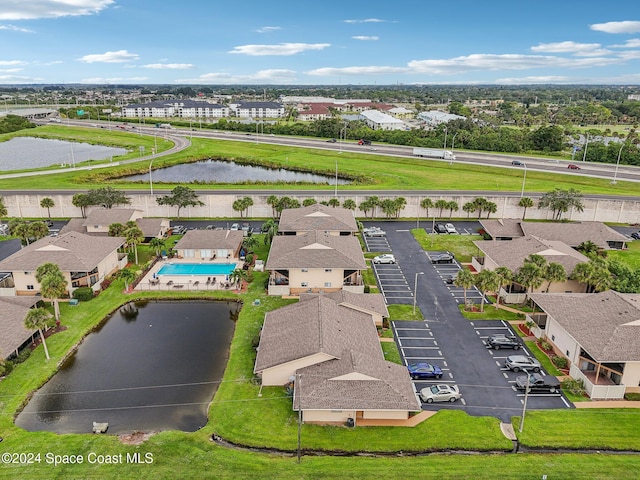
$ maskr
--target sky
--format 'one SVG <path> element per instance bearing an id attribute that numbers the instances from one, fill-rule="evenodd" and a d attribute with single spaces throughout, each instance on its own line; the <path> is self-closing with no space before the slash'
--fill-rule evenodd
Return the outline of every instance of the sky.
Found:
<path id="1" fill-rule="evenodd" d="M 387 1 L 369 0 L 280 1 L 152 0 L 0 0 L 0 84 L 48 84 L 301 85 L 493 84 L 498 85 L 539 84 L 593 84 L 640 85 L 640 9 L 630 7 L 634 2 L 627 0 L 569 2 L 565 0 L 525 2 L 497 0 L 486 2 L 459 0 L 455 2 L 424 0 Z"/>

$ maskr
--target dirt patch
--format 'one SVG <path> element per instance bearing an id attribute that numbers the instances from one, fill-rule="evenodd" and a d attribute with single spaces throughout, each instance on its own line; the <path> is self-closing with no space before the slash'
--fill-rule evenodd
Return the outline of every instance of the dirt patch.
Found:
<path id="1" fill-rule="evenodd" d="M 153 435 L 158 432 L 134 432 L 130 434 L 117 435 L 120 442 L 126 445 L 139 445 L 146 441 Z"/>

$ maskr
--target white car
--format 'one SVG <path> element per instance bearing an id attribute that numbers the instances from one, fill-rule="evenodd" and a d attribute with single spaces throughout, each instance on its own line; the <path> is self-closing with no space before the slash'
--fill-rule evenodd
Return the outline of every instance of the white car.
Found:
<path id="1" fill-rule="evenodd" d="M 365 236 L 372 237 L 381 237 L 386 235 L 386 232 L 381 229 L 378 227 L 369 227 L 371 228 L 367 228 L 363 229 L 363 233 Z"/>
<path id="2" fill-rule="evenodd" d="M 428 403 L 449 401 L 450 402 L 454 402 L 460 398 L 461 394 L 457 386 L 445 384 L 439 384 L 437 385 L 432 385 L 421 390 L 419 394 L 422 401 Z"/>
<path id="3" fill-rule="evenodd" d="M 392 254 L 383 254 L 373 258 L 373 263 L 376 264 L 395 264 L 396 262 L 395 256 Z"/>
<path id="4" fill-rule="evenodd" d="M 230 230 L 240 230 L 240 225 L 237 223 L 233 223 L 230 228 Z"/>
<path id="5" fill-rule="evenodd" d="M 450 223 L 446 223 L 445 226 L 446 232 L 449 234 L 456 234 L 458 233 L 454 225 Z"/>

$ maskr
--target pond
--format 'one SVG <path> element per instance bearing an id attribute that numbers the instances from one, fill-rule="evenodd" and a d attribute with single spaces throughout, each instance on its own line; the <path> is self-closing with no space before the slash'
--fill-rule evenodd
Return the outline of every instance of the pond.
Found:
<path id="1" fill-rule="evenodd" d="M 195 181 L 214 183 L 268 182 L 272 183 L 281 182 L 287 182 L 291 183 L 298 182 L 335 185 L 335 177 L 294 171 L 283 169 L 273 169 L 257 166 L 242 165 L 230 162 L 215 160 L 202 161 L 153 170 L 152 175 L 152 182 L 181 183 L 187 183 Z M 149 182 L 149 173 L 123 177 L 127 180 Z M 338 178 L 338 185 L 349 184 L 347 180 Z"/>
<path id="2" fill-rule="evenodd" d="M 129 303 L 110 316 L 98 330 L 88 335 L 57 373 L 36 393 L 15 421 L 18 426 L 30 431 L 50 431 L 60 433 L 90 433 L 94 422 L 109 422 L 108 434 L 169 430 L 194 431 L 206 425 L 208 407 L 223 376 L 240 304 L 235 302 L 193 301 L 172 302 L 162 301 Z"/>
<path id="3" fill-rule="evenodd" d="M 90 160 L 102 160 L 126 154 L 126 149 L 57 140 L 35 138 L 29 137 L 16 137 L 4 142 L 0 142 L 0 171 L 6 171 L 48 167 L 53 165 L 64 166 L 69 166 Z"/>

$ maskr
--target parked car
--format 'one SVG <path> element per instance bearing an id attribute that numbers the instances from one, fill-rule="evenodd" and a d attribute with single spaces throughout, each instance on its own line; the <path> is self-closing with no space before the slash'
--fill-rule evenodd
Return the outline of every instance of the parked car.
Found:
<path id="1" fill-rule="evenodd" d="M 536 373 L 540 371 L 541 367 L 540 363 L 534 358 L 523 355 L 514 355 L 512 356 L 508 356 L 505 362 L 505 367 L 517 373 L 521 370 L 531 371 Z"/>
<path id="2" fill-rule="evenodd" d="M 240 230 L 240 225 L 237 223 L 233 223 L 230 228 L 230 230 Z"/>
<path id="3" fill-rule="evenodd" d="M 213 230 L 215 229 L 215 225 L 207 225 L 205 229 L 208 230 Z"/>
<path id="4" fill-rule="evenodd" d="M 529 392 L 546 392 L 555 393 L 560 391 L 560 381 L 555 376 L 547 375 L 542 375 L 538 373 L 533 373 L 528 375 L 528 380 Z M 518 390 L 527 390 L 527 375 L 517 376 L 515 385 Z"/>
<path id="5" fill-rule="evenodd" d="M 440 384 L 421 389 L 419 395 L 422 401 L 428 403 L 449 401 L 450 402 L 454 402 L 461 397 L 458 387 L 454 385 Z"/>
<path id="6" fill-rule="evenodd" d="M 249 223 L 243 223 L 241 230 L 243 231 L 243 236 L 248 237 L 246 236 L 251 236 L 253 232 L 253 229 Z"/>
<path id="7" fill-rule="evenodd" d="M 579 170 L 582 168 L 577 165 L 573 164 L 569 164 L 567 168 L 573 170 Z"/>
<path id="8" fill-rule="evenodd" d="M 419 363 L 410 363 L 406 366 L 412 379 L 420 379 L 441 378 L 443 374 L 442 370 L 439 366 L 421 362 Z"/>
<path id="9" fill-rule="evenodd" d="M 523 164 L 523 162 L 517 160 L 513 160 L 511 163 L 512 165 L 517 166 L 522 166 Z"/>
<path id="10" fill-rule="evenodd" d="M 448 233 L 446 228 L 444 224 L 443 224 L 437 223 L 439 224 L 435 224 L 434 228 L 436 233 Z"/>
<path id="11" fill-rule="evenodd" d="M 386 232 L 381 229 L 378 227 L 371 227 L 363 229 L 363 233 L 365 236 L 372 237 L 381 237 L 386 235 Z"/>
<path id="12" fill-rule="evenodd" d="M 512 348 L 515 350 L 521 349 L 521 344 L 517 337 L 509 335 L 501 334 L 497 334 L 490 337 L 487 341 L 488 345 L 492 348 L 498 350 L 502 348 Z"/>
<path id="13" fill-rule="evenodd" d="M 630 234 L 631 238 L 636 240 L 640 240 L 640 231 L 638 232 L 634 232 Z"/>
<path id="14" fill-rule="evenodd" d="M 392 254 L 383 254 L 377 256 L 373 258 L 373 263 L 376 264 L 395 264 L 396 262 L 395 256 Z"/>
<path id="15" fill-rule="evenodd" d="M 431 256 L 430 255 L 431 263 L 435 264 L 446 263 L 453 263 L 454 259 L 454 255 L 449 252 L 445 252 L 447 253 L 435 254 Z"/>
<path id="16" fill-rule="evenodd" d="M 442 277 L 445 283 L 449 285 L 450 285 L 454 284 L 456 276 L 452 275 L 446 275 Z"/>
<path id="17" fill-rule="evenodd" d="M 454 225 L 450 223 L 446 223 L 445 226 L 446 232 L 449 234 L 456 234 L 458 233 Z"/>
<path id="18" fill-rule="evenodd" d="M 183 235 L 187 230 L 184 226 L 180 225 L 175 225 L 177 226 L 173 226 L 172 229 L 173 234 L 179 235 Z"/>

